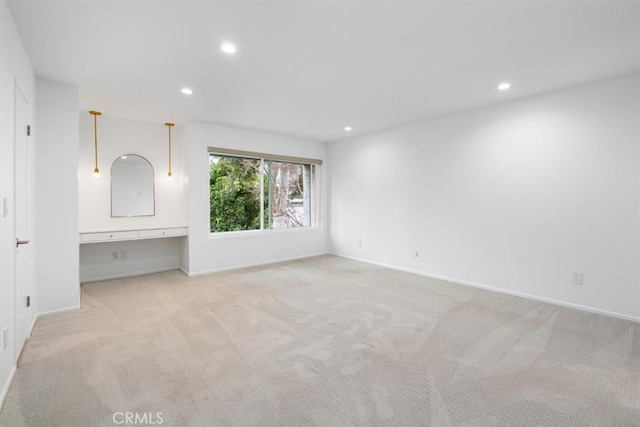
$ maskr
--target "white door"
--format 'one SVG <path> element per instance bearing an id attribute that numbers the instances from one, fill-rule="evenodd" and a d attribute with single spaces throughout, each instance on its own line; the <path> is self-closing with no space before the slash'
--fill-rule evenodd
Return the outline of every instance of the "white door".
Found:
<path id="1" fill-rule="evenodd" d="M 28 219 L 29 181 L 29 149 L 28 145 L 29 127 L 28 121 L 29 103 L 20 89 L 16 84 L 15 89 L 15 131 L 14 136 L 15 160 L 14 169 L 15 201 L 14 206 L 16 254 L 15 261 L 15 294 L 16 298 L 15 309 L 15 338 L 16 359 L 18 358 L 26 340 L 29 331 L 28 318 L 28 298 L 29 293 L 28 284 L 29 267 L 28 262 L 29 247 L 28 243 L 29 239 Z"/>

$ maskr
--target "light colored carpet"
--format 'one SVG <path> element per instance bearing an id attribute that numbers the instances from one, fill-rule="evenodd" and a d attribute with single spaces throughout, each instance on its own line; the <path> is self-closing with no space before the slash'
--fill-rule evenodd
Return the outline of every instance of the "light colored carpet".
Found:
<path id="1" fill-rule="evenodd" d="M 81 311 L 40 318 L 23 353 L 16 376 L 0 416 L 1 426 L 114 426 L 114 413 L 131 412 L 162 417 L 167 426 L 262 425 L 381 425 L 628 426 L 640 424 L 640 324 L 448 283 L 330 256 L 189 278 L 178 271 L 83 285 Z"/>

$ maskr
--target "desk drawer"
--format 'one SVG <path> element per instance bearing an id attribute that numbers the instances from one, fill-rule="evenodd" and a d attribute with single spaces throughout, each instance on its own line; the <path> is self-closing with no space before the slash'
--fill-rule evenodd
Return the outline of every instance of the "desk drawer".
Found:
<path id="1" fill-rule="evenodd" d="M 156 229 L 152 230 L 139 230 L 139 238 L 156 238 L 165 237 L 180 236 L 187 235 L 187 227 L 181 227 L 179 228 Z"/>
<path id="2" fill-rule="evenodd" d="M 90 242 L 109 241 L 124 240 L 137 239 L 139 231 L 119 231 L 117 232 L 93 233 L 89 233 L 81 234 L 81 242 Z"/>

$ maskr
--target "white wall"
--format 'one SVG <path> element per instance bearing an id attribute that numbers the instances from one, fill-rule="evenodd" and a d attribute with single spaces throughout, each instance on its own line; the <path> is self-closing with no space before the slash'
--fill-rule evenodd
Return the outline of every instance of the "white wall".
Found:
<path id="1" fill-rule="evenodd" d="M 35 76 L 26 52 L 22 44 L 5 0 L 0 0 L 0 405 L 4 399 L 13 370 L 16 366 L 14 340 L 15 313 L 14 309 L 15 245 L 14 217 L 13 213 L 14 193 L 14 88 L 17 83 L 29 102 L 29 119 L 35 130 L 37 126 L 35 121 L 36 91 Z M 34 190 L 33 186 L 35 169 L 34 164 L 36 135 L 29 138 L 30 190 Z M 36 265 L 36 244 L 35 239 L 29 250 L 29 265 L 34 269 Z M 31 200 L 29 206 L 31 217 L 29 221 L 30 234 L 34 229 L 35 201 Z M 29 289 L 36 305 L 37 298 L 33 274 L 29 279 Z M 8 348 L 4 348 L 2 341 L 2 332 L 6 327 L 9 332 Z M 2 212 L 2 198 L 8 199 L 8 214 L 5 218 Z M 29 311 L 29 324 L 34 316 L 37 308 L 34 304 Z"/>
<path id="2" fill-rule="evenodd" d="M 181 243 L 185 238 L 166 238 L 147 240 L 113 242 L 86 244 L 81 245 L 80 254 L 80 279 L 81 283 L 133 276 L 156 272 L 178 269 L 180 265 L 180 257 Z M 125 254 L 124 258 L 114 260 L 111 255 L 113 251 Z"/>
<path id="3" fill-rule="evenodd" d="M 37 254 L 38 312 L 43 313 L 79 307 L 80 289 L 79 278 L 78 217 L 78 177 L 77 173 L 79 132 L 78 109 L 78 89 L 72 86 L 38 78 L 37 83 L 37 134 L 39 143 L 37 153 L 37 209 L 36 218 Z"/>
<path id="4" fill-rule="evenodd" d="M 635 318 L 640 318 L 639 235 L 639 75 L 633 74 L 421 122 L 392 130 L 330 144 L 331 239 L 335 253 L 427 274 Z M 584 272 L 584 285 L 572 284 L 572 271 Z"/>
<path id="5" fill-rule="evenodd" d="M 86 232 L 128 230 L 187 226 L 185 193 L 186 177 L 184 173 L 184 127 L 178 124 L 172 130 L 172 180 L 167 179 L 168 165 L 168 131 L 164 123 L 147 123 L 112 118 L 106 110 L 98 119 L 98 153 L 101 176 L 97 178 L 93 177 L 94 161 L 94 137 L 93 116 L 83 110 L 80 114 L 80 139 L 78 175 L 80 196 L 79 215 L 79 231 Z M 85 282 L 142 274 L 179 268 L 179 261 L 183 238 L 169 238 L 127 242 L 113 242 L 101 244 L 84 244 L 80 246 L 80 281 Z M 111 218 L 110 171 L 113 161 L 125 154 L 137 154 L 147 159 L 154 167 L 155 195 L 155 215 L 147 217 Z M 112 259 L 111 252 L 125 252 L 125 259 Z"/>
<path id="6" fill-rule="evenodd" d="M 164 123 L 147 123 L 111 118 L 108 111 L 103 111 L 103 115 L 98 118 L 98 159 L 101 175 L 98 179 L 93 176 L 94 162 L 94 131 L 93 116 L 83 110 L 80 114 L 80 152 L 78 173 L 80 197 L 79 226 L 80 232 L 110 231 L 135 229 L 186 226 L 186 216 L 183 195 L 183 127 L 177 124 L 172 131 L 172 168 L 174 177 L 171 181 L 167 179 L 168 165 L 168 131 Z M 153 165 L 155 178 L 155 217 L 111 218 L 110 171 L 113 161 L 125 154 L 137 154 L 147 159 Z"/>
<path id="7" fill-rule="evenodd" d="M 301 140 L 222 126 L 200 123 L 190 123 L 188 130 L 188 172 L 189 178 L 188 197 L 189 232 L 188 247 L 182 249 L 189 257 L 182 260 L 182 268 L 190 274 L 195 274 L 250 265 L 267 263 L 325 253 L 327 249 L 326 212 L 326 192 L 325 165 L 320 167 L 320 225 L 315 228 L 255 231 L 213 234 L 209 233 L 209 168 L 208 147 L 219 147 L 237 149 L 262 153 L 321 159 L 326 160 L 326 144 Z"/>

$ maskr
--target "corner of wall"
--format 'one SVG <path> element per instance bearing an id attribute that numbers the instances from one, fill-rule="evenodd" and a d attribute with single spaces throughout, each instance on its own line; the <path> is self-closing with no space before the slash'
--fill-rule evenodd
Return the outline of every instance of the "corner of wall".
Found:
<path id="1" fill-rule="evenodd" d="M 41 207 L 56 205 L 56 209 L 38 209 L 36 216 L 36 239 L 38 243 L 37 266 L 38 313 L 49 312 L 77 306 L 80 294 L 78 232 L 78 180 L 77 175 L 79 134 L 78 111 L 78 87 L 38 78 L 37 82 L 38 98 L 37 110 L 39 143 L 36 152 L 36 164 L 38 173 L 36 177 L 37 197 L 36 203 Z"/>

